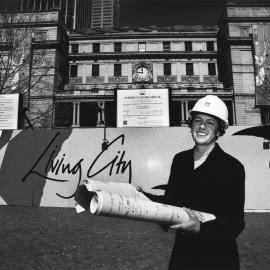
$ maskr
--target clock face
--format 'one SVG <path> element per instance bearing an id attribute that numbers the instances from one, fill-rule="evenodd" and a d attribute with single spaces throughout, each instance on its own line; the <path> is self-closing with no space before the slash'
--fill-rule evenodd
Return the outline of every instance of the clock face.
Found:
<path id="1" fill-rule="evenodd" d="M 135 71 L 135 78 L 140 81 L 144 81 L 149 80 L 150 76 L 150 74 L 149 69 L 145 66 L 138 66 Z"/>

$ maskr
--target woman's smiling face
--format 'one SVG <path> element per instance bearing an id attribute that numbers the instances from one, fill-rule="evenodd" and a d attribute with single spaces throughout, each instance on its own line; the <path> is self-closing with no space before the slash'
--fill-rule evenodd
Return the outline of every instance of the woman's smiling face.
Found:
<path id="1" fill-rule="evenodd" d="M 195 114 L 192 120 L 191 131 L 193 139 L 196 145 L 209 145 L 215 142 L 218 137 L 220 136 L 219 125 L 218 121 L 213 117 L 209 115 L 201 113 L 195 113 Z"/>

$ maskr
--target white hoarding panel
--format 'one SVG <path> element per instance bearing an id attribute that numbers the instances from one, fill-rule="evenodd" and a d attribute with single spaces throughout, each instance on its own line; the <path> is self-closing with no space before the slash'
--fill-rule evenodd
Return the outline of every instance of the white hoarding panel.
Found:
<path id="1" fill-rule="evenodd" d="M 74 203 L 73 197 L 78 185 L 85 180 L 95 180 L 125 183 L 130 183 L 135 186 L 140 186 L 147 192 L 155 194 L 163 194 L 164 190 L 158 190 L 153 188 L 167 183 L 169 178 L 171 165 L 174 155 L 179 152 L 192 148 L 194 144 L 188 127 L 162 127 L 158 128 L 107 128 L 108 150 L 102 150 L 102 144 L 104 136 L 104 130 L 99 128 L 79 129 L 17 130 L 3 130 L 0 139 L 0 204 L 15 205 L 73 207 Z M 263 137 L 239 135 L 232 135 L 249 127 L 229 127 L 224 136 L 217 140 L 223 150 L 235 157 L 244 165 L 246 176 L 246 191 L 245 210 L 270 210 L 270 150 L 263 147 L 265 142 Z M 231 194 L 226 194 L 229 201 Z"/>

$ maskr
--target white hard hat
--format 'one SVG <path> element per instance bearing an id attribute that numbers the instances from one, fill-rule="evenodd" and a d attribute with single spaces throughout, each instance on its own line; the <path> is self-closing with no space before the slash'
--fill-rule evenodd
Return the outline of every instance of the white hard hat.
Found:
<path id="1" fill-rule="evenodd" d="M 228 126 L 228 110 L 226 104 L 218 97 L 214 95 L 206 95 L 206 96 L 200 99 L 195 103 L 194 107 L 190 111 L 190 115 L 194 112 L 205 113 L 216 117 L 224 122 L 226 129 Z"/>

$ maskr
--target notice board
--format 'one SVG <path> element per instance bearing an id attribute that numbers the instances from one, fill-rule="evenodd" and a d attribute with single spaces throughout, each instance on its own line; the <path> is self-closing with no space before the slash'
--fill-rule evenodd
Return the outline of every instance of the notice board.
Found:
<path id="1" fill-rule="evenodd" d="M 168 89 L 122 89 L 117 91 L 117 127 L 156 127 L 169 126 L 169 94 Z"/>
<path id="2" fill-rule="evenodd" d="M 0 130 L 9 130 L 18 129 L 19 127 L 19 120 L 20 116 L 19 114 L 21 110 L 22 104 L 22 98 L 20 94 L 16 93 L 17 94 L 1 94 L 0 97 Z"/>

